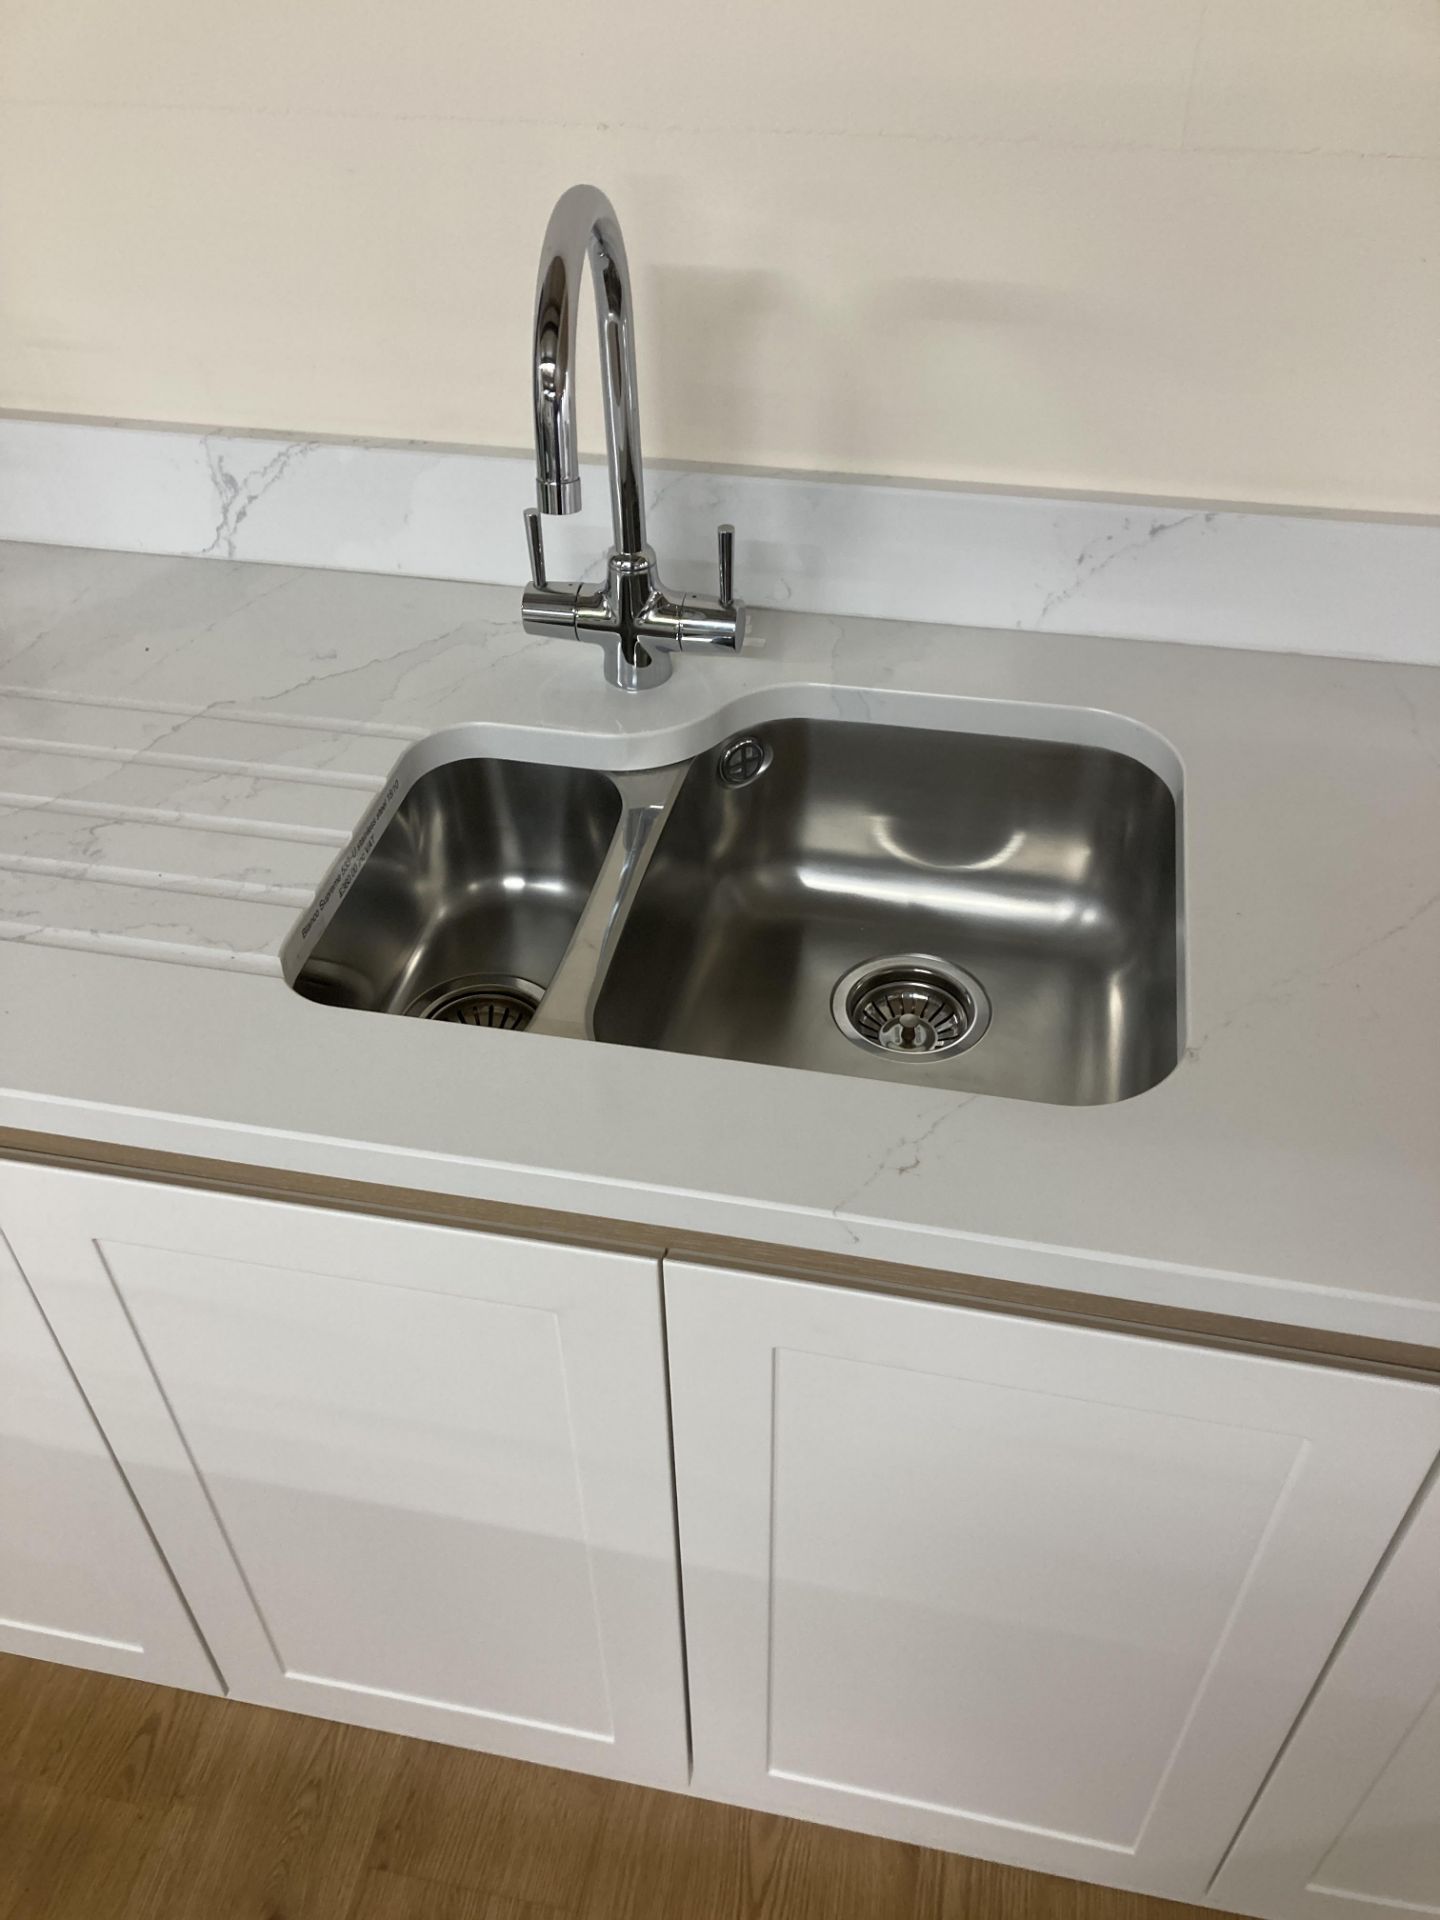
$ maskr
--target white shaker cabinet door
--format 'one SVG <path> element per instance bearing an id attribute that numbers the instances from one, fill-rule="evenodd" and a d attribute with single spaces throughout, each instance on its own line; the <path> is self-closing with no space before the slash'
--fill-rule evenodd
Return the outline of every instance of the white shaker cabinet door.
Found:
<path id="1" fill-rule="evenodd" d="M 1193 1900 L 1201 1896 L 1440 1445 L 1440 1392 L 1419 1385 L 946 1305 L 666 1262 L 667 1303 L 696 1791 L 1067 1875 Z"/>
<path id="2" fill-rule="evenodd" d="M 215 1673 L 120 1471 L 9 1248 L 0 1237 L 0 1650 L 211 1693 L 220 1691 Z"/>
<path id="3" fill-rule="evenodd" d="M 251 1701 L 620 1777 L 683 1784 L 687 1755 L 658 1264 L 654 1260 L 107 1177 L 28 1168 L 7 1170 L 16 1246 L 234 1694 Z"/>
<path id="4" fill-rule="evenodd" d="M 1440 1915 L 1440 1485 L 1438 1480 L 1420 1505 L 1309 1706 L 1211 1891 L 1214 1903 L 1278 1920 L 1395 1920 L 1402 1914 Z"/>

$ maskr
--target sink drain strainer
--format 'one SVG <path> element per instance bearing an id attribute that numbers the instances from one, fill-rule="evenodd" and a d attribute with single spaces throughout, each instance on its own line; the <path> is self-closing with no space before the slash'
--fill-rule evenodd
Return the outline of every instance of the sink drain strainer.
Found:
<path id="1" fill-rule="evenodd" d="M 447 982 L 422 994 L 404 1010 L 410 1016 L 487 1028 L 520 1031 L 528 1027 L 544 993 L 538 985 L 517 976 L 491 975 Z"/>
<path id="2" fill-rule="evenodd" d="M 882 1054 L 930 1058 L 952 1055 L 977 1044 L 990 1022 L 990 1004 L 983 988 L 973 976 L 929 955 L 906 955 L 869 961 L 847 973 L 837 984 L 832 997 L 832 1013 L 842 1033 L 857 1044 Z"/>

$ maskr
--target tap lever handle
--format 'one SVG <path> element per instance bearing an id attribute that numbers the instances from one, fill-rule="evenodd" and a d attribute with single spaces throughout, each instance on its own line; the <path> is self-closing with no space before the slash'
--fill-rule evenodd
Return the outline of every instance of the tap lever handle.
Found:
<path id="1" fill-rule="evenodd" d="M 728 608 L 734 604 L 734 526 L 728 522 L 719 526 L 717 531 L 718 543 L 719 599 L 721 606 Z"/>
<path id="2" fill-rule="evenodd" d="M 547 586 L 542 526 L 539 512 L 533 508 L 525 511 L 524 515 L 532 585 L 538 589 Z"/>

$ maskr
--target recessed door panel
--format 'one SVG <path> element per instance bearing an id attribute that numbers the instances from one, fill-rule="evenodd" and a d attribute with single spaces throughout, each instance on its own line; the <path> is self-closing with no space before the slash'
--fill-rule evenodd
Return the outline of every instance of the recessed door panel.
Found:
<path id="1" fill-rule="evenodd" d="M 623 1777 L 683 1785 L 688 1769 L 659 1272 L 654 1260 L 327 1210 L 43 1169 L 6 1169 L 11 1208 L 38 1289 L 234 1694 L 254 1701 Z"/>
<path id="2" fill-rule="evenodd" d="M 721 1797 L 1154 1893 L 1200 1899 L 1440 1442 L 1440 1392 L 1410 1383 L 879 1294 L 667 1261 L 666 1286 L 696 1787 Z"/>

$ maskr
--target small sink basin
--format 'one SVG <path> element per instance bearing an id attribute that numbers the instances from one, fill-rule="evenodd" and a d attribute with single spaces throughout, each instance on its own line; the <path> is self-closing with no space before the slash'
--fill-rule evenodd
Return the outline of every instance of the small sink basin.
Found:
<path id="1" fill-rule="evenodd" d="M 1179 1050 L 1176 808 L 1169 787 L 1148 767 L 1120 752 L 1080 745 L 841 722 L 782 719 L 692 763 L 660 835 L 594 1004 L 593 1035 L 602 1041 L 1067 1104 L 1114 1102 L 1150 1088 L 1174 1068 Z"/>
<path id="2" fill-rule="evenodd" d="M 413 1013 L 475 1025 L 523 1027 L 569 944 L 622 814 L 621 795 L 608 776 L 579 768 L 464 757 L 426 772 L 411 786 L 294 979 L 295 990 L 316 1001 L 371 1011 Z"/>

